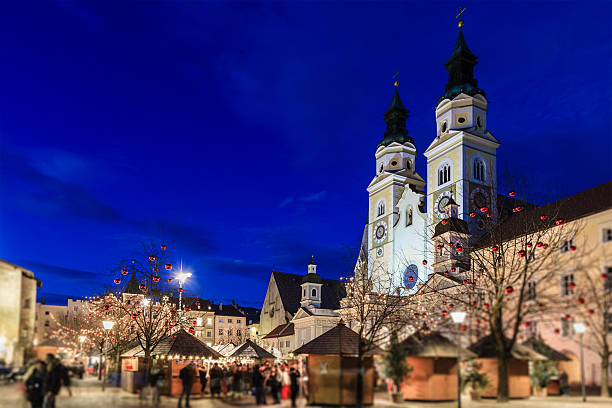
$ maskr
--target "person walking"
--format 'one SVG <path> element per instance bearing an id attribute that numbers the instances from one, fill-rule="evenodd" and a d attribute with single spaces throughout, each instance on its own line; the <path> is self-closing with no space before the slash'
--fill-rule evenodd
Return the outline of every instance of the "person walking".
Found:
<path id="1" fill-rule="evenodd" d="M 201 385 L 201 389 L 200 396 L 203 397 L 206 392 L 206 387 L 208 379 L 207 376 L 208 376 L 208 372 L 205 366 L 203 366 L 199 368 L 199 380 Z"/>
<path id="2" fill-rule="evenodd" d="M 299 392 L 299 380 L 300 375 L 299 371 L 295 368 L 291 366 L 289 374 L 290 381 L 291 401 L 291 406 L 292 408 L 296 408 L 296 400 L 298 396 Z"/>
<path id="3" fill-rule="evenodd" d="M 32 408 L 42 408 L 44 399 L 44 384 L 46 369 L 44 362 L 40 360 L 36 360 L 28 369 L 24 375 L 25 389 L 27 399 L 30 403 Z"/>
<path id="4" fill-rule="evenodd" d="M 190 408 L 190 396 L 192 388 L 195 378 L 195 371 L 192 363 L 190 362 L 184 368 L 179 371 L 179 377 L 182 382 L 183 390 L 179 398 L 178 403 L 178 408 L 181 408 L 183 396 L 185 396 L 185 404 L 186 408 Z"/>
<path id="5" fill-rule="evenodd" d="M 266 404 L 264 390 L 264 377 L 261 372 L 259 365 L 256 364 L 253 369 L 252 383 L 253 389 L 254 387 L 255 393 L 256 405 Z"/>
<path id="6" fill-rule="evenodd" d="M 152 396 L 152 402 L 154 407 L 158 407 L 160 404 L 160 397 L 161 391 L 165 385 L 165 374 L 160 361 L 156 366 L 152 368 L 151 373 L 149 377 L 149 384 L 151 388 Z"/>
<path id="7" fill-rule="evenodd" d="M 44 404 L 45 408 L 55 408 L 55 399 L 61 388 L 62 382 L 63 372 L 60 361 L 56 359 L 54 355 L 50 353 L 46 355 L 46 369 L 44 382 L 45 402 Z"/>
<path id="8" fill-rule="evenodd" d="M 210 387 L 211 397 L 215 398 L 215 396 L 219 397 L 221 392 L 221 378 L 222 372 L 217 363 L 215 363 L 211 369 L 209 374 L 210 378 Z"/>

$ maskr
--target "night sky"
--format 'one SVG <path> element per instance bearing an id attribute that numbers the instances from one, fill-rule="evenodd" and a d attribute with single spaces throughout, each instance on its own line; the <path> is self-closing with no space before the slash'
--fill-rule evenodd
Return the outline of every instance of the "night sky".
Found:
<path id="1" fill-rule="evenodd" d="M 347 275 L 353 267 L 345 249 L 358 246 L 366 218 L 367 186 L 374 174 L 374 151 L 385 130 L 382 115 L 393 97 L 392 75 L 400 70 L 400 95 L 411 116 L 406 124 L 420 154 L 417 168 L 424 177 L 425 159 L 422 153 L 435 136 L 434 108 L 448 77 L 443 65 L 451 53 L 457 37 L 457 2 L 306 2 L 276 3 L 128 1 L 73 2 L 60 1 L 5 2 L 0 13 L 0 211 L 0 258 L 30 268 L 43 283 L 42 293 L 51 302 L 65 302 L 65 297 L 98 294 L 111 280 L 108 269 L 121 259 L 135 255 L 145 240 L 165 238 L 175 260 L 181 259 L 195 275 L 188 285 L 203 297 L 261 307 L 271 269 L 303 274 L 313 252 L 324 277 Z M 500 171 L 526 178 L 543 202 L 575 193 L 611 179 L 612 57 L 611 2 L 478 2 L 466 2 L 464 35 L 471 50 L 480 57 L 475 73 L 489 100 L 488 128 L 503 143 L 497 152 Z"/>

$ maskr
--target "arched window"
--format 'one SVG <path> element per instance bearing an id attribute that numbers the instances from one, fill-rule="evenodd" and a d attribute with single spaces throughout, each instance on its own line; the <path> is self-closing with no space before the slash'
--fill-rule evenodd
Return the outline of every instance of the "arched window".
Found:
<path id="1" fill-rule="evenodd" d="M 381 216 L 385 214 L 385 203 L 384 201 L 380 201 L 377 206 L 377 216 Z"/>
<path id="2" fill-rule="evenodd" d="M 381 162 L 380 167 L 380 171 L 378 172 L 382 173 L 383 171 L 383 165 Z"/>
<path id="3" fill-rule="evenodd" d="M 408 207 L 406 210 L 406 221 L 405 225 L 406 227 L 412 225 L 412 221 L 413 215 L 412 206 L 408 206 Z"/>
<path id="4" fill-rule="evenodd" d="M 438 170 L 438 184 L 439 186 L 449 182 L 451 179 L 451 168 L 450 164 L 443 164 Z"/>
<path id="5" fill-rule="evenodd" d="M 408 158 L 408 160 L 406 160 L 406 169 L 411 169 L 411 162 Z"/>
<path id="6" fill-rule="evenodd" d="M 485 180 L 485 166 L 483 160 L 479 158 L 475 158 L 473 161 L 473 170 L 472 168 L 473 179 L 477 181 L 484 182 Z"/>
<path id="7" fill-rule="evenodd" d="M 313 288 L 311 294 L 312 292 L 312 297 L 316 297 L 317 295 L 317 290 Z"/>

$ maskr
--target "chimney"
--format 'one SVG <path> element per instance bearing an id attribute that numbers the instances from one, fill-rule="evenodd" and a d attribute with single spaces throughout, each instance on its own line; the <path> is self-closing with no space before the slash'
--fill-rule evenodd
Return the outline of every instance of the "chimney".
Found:
<path id="1" fill-rule="evenodd" d="M 42 296 L 41 299 L 41 304 L 44 305 L 45 305 L 46 301 L 45 296 Z"/>
<path id="2" fill-rule="evenodd" d="M 220 303 L 219 301 L 219 310 L 222 310 L 222 306 L 223 306 L 221 301 Z"/>

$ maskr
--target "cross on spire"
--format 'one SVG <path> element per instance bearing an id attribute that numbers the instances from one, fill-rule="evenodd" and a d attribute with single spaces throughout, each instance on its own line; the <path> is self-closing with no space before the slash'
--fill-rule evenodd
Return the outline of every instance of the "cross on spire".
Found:
<path id="1" fill-rule="evenodd" d="M 461 28 L 464 24 L 464 23 L 462 19 L 462 15 L 466 10 L 466 8 L 464 7 L 460 7 L 460 10 L 457 16 L 456 15 L 456 19 L 459 19 L 458 23 L 458 27 Z"/>

